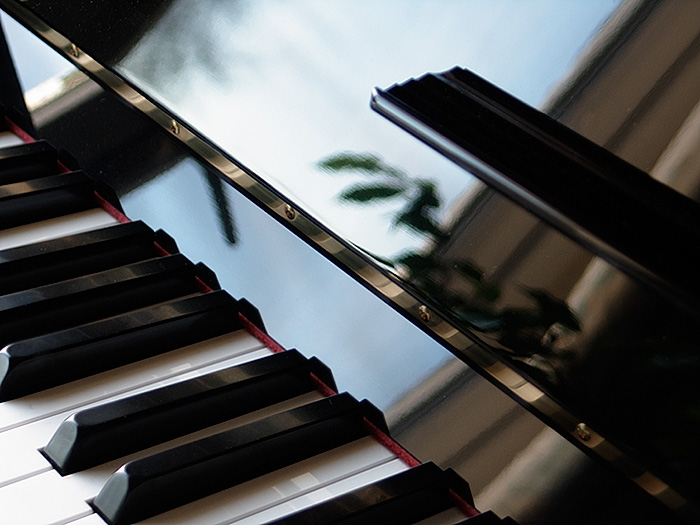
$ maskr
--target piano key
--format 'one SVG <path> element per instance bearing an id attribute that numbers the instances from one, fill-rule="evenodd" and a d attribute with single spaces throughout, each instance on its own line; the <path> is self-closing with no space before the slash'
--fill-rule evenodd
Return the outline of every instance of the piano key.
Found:
<path id="1" fill-rule="evenodd" d="M 24 143 L 19 139 L 19 144 L 11 147 L 7 147 L 0 150 L 0 186 L 21 182 L 32 179 L 58 174 L 62 171 L 59 165 L 55 148 L 47 142 L 42 140 L 31 143 Z"/>
<path id="2" fill-rule="evenodd" d="M 248 337 L 245 346 L 242 339 L 234 340 L 232 334 L 176 351 L 166 360 L 160 356 L 144 362 L 101 374 L 89 380 L 82 380 L 65 387 L 54 388 L 41 395 L 8 402 L 26 417 L 35 416 L 24 424 L 17 425 L 0 433 L 0 464 L 4 465 L 0 472 L 0 487 L 52 469 L 51 464 L 39 451 L 49 440 L 60 423 L 79 409 L 89 408 L 202 375 L 265 357 L 270 355 L 270 349 L 260 347 L 260 343 Z M 41 407 L 42 401 L 48 404 L 40 414 L 30 414 L 32 408 Z"/>
<path id="3" fill-rule="evenodd" d="M 24 144 L 23 140 L 13 133 L 9 131 L 0 131 L 0 148 L 6 148 L 10 147 Z"/>
<path id="4" fill-rule="evenodd" d="M 80 233 L 18 247 L 0 252 L 0 295 L 6 294 L 109 269 L 162 255 L 157 250 L 155 244 L 155 233 L 142 222 L 137 221 Z"/>
<path id="5" fill-rule="evenodd" d="M 81 172 L 72 172 L 30 180 L 23 182 L 0 186 L 0 229 L 6 229 L 89 209 L 95 207 L 94 192 L 94 183 L 87 175 Z"/>
<path id="6" fill-rule="evenodd" d="M 223 491 L 143 521 L 143 525 L 156 525 L 163 524 L 182 525 L 193 523 L 200 525 L 218 525 L 226 523 L 262 523 L 299 510 L 299 506 L 288 506 L 290 502 L 321 490 L 330 497 L 403 471 L 410 468 L 372 437 L 368 436 Z M 318 494 L 308 505 L 318 503 Z"/>
<path id="7" fill-rule="evenodd" d="M 366 402 L 359 403 L 347 394 L 339 394 L 226 432 L 135 461 L 128 463 L 112 475 L 93 501 L 93 508 L 111 525 L 138 521 L 249 480 L 363 437 L 368 433 L 362 418 L 376 415 L 376 410 Z"/>
<path id="8" fill-rule="evenodd" d="M 0 488 L 0 508 L 9 515 L 21 515 L 34 525 L 66 523 L 87 515 L 83 505 L 87 501 L 92 500 L 117 468 L 125 461 L 120 459 L 90 469 L 62 477 L 58 472 L 52 469 L 20 480 Z M 323 397 L 319 392 L 313 392 L 273 405 L 226 422 L 151 448 L 135 453 L 123 459 L 127 461 L 137 460 L 210 437 L 221 432 L 262 420 L 276 414 L 285 413 L 292 409 L 309 404 Z M 48 491 L 52 494 L 60 494 L 60 498 L 42 500 L 42 509 L 35 509 L 24 504 L 18 495 L 35 490 Z"/>
<path id="9" fill-rule="evenodd" d="M 326 384 L 333 384 L 328 369 L 317 359 L 308 360 L 296 351 L 288 351 L 238 366 L 216 372 L 78 412 L 61 424 L 42 453 L 62 475 L 70 474 L 201 429 L 264 407 L 318 389 L 310 374 L 323 378 Z"/>
<path id="10" fill-rule="evenodd" d="M 299 494 L 294 497 L 282 498 L 279 504 L 266 508 L 262 507 L 260 511 L 241 518 L 232 515 L 227 519 L 220 521 L 215 525 L 233 524 L 240 525 L 253 525 L 272 522 L 336 497 L 408 470 L 409 466 L 393 456 L 389 461 L 370 466 L 369 468 L 357 470 L 348 469 L 347 475 L 342 475 L 328 483 L 321 483 L 306 490 L 298 490 Z M 143 523 L 166 523 L 166 521 L 147 520 Z M 326 454 L 318 456 L 319 461 Z M 162 517 L 170 517 L 170 512 Z"/>
<path id="11" fill-rule="evenodd" d="M 162 355 L 158 355 L 141 361 L 13 400 L 0 403 L 0 432 L 25 425 L 73 409 L 79 409 L 89 403 L 97 401 L 172 377 L 235 357 L 261 352 L 251 359 L 272 353 L 261 342 L 244 330 L 238 330 L 229 334 L 188 346 Z M 46 436 L 46 442 L 50 436 Z"/>
<path id="12" fill-rule="evenodd" d="M 0 401 L 12 399 L 156 355 L 242 328 L 238 315 L 238 302 L 221 290 L 177 299 L 132 311 L 106 319 L 12 343 L 0 350 Z"/>
<path id="13" fill-rule="evenodd" d="M 443 471 L 431 463 L 426 463 L 401 473 L 355 490 L 275 521 L 279 525 L 290 525 L 312 523 L 341 523 L 349 525 L 353 524 L 376 523 L 412 524 L 419 520 L 423 520 L 456 506 L 449 491 L 457 491 L 471 501 L 471 494 L 463 481 L 451 470 Z"/>
<path id="14" fill-rule="evenodd" d="M 93 513 L 91 515 L 71 521 L 70 524 L 73 525 L 105 525 L 105 523 L 99 515 Z"/>
<path id="15" fill-rule="evenodd" d="M 63 478 L 54 469 L 44 473 L 1 488 L 0 493 L 0 503 L 3 515 L 12 517 L 14 525 L 62 525 L 83 517 L 89 516 L 93 511 L 85 500 L 78 497 L 71 497 L 61 487 Z"/>
<path id="16" fill-rule="evenodd" d="M 0 250 L 5 250 L 28 244 L 44 241 L 108 226 L 118 224 L 118 220 L 102 208 L 92 208 L 92 209 L 59 217 L 12 228 L 0 230 Z"/>
<path id="17" fill-rule="evenodd" d="M 181 296 L 198 292 L 193 266 L 183 255 L 172 255 L 101 272 L 0 297 L 0 344 L 6 345 L 12 342 L 79 325 Z M 58 310 L 62 315 L 55 315 Z"/>

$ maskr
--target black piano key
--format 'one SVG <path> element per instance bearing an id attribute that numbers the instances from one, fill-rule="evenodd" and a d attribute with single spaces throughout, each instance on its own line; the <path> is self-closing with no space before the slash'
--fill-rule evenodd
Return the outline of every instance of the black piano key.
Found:
<path id="1" fill-rule="evenodd" d="M 238 317 L 238 302 L 225 292 L 215 291 L 210 293 L 183 298 L 133 311 L 107 319 L 36 337 L 10 344 L 0 351 L 0 401 L 5 401 L 108 370 L 241 329 L 241 324 Z"/>
<path id="2" fill-rule="evenodd" d="M 166 451 L 128 463 L 111 476 L 91 504 L 96 512 L 112 525 L 136 522 L 236 485 L 348 443 L 368 434 L 362 418 L 366 417 L 367 401 L 359 403 L 348 394 L 340 394 Z"/>
<path id="3" fill-rule="evenodd" d="M 155 233 L 142 222 L 132 222 L 18 247 L 0 252 L 0 295 L 3 295 L 81 276 L 159 256 L 155 243 Z"/>
<path id="4" fill-rule="evenodd" d="M 44 450 L 44 454 L 62 475 L 70 474 L 190 433 L 303 394 L 315 391 L 316 385 L 311 378 L 311 373 L 328 378 L 329 370 L 316 359 L 308 360 L 296 351 L 292 350 L 133 396 L 76 413 L 61 424 Z"/>
<path id="5" fill-rule="evenodd" d="M 451 470 L 443 471 L 432 463 L 426 463 L 391 477 L 357 489 L 275 521 L 276 524 L 291 525 L 313 523 L 325 524 L 340 523 L 348 525 L 374 523 L 411 524 L 431 517 L 456 506 L 455 501 L 450 495 L 450 490 L 455 490 L 454 483 L 459 486 L 458 491 L 463 492 L 466 483 Z M 471 499 L 470 492 L 467 499 Z"/>
<path id="6" fill-rule="evenodd" d="M 96 206 L 94 196 L 94 183 L 84 172 L 72 172 L 64 174 L 50 176 L 17 183 L 0 186 L 0 230 L 28 224 L 86 210 Z"/>
<path id="7" fill-rule="evenodd" d="M 198 291 L 194 275 L 194 267 L 183 255 L 172 255 L 129 265 L 0 297 L 0 345 L 4 346 L 9 343 L 86 323 Z"/>
<path id="8" fill-rule="evenodd" d="M 36 142 L 8 147 L 0 149 L 0 186 L 61 173 L 57 160 L 57 152 L 47 141 L 37 141 Z"/>

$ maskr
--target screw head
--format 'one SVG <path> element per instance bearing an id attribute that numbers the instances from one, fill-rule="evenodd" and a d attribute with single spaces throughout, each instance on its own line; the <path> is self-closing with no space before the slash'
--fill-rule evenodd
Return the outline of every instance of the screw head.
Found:
<path id="1" fill-rule="evenodd" d="M 425 322 L 430 322 L 432 318 L 431 313 L 427 306 L 423 305 L 422 304 L 419 308 L 419 315 L 421 319 Z"/>
<path id="2" fill-rule="evenodd" d="M 70 46 L 70 51 L 71 55 L 78 59 L 80 52 L 77 46 L 73 43 L 71 43 Z"/>
<path id="3" fill-rule="evenodd" d="M 289 204 L 285 204 L 285 213 L 286 217 L 290 220 L 294 220 L 296 217 L 296 211 Z"/>
<path id="4" fill-rule="evenodd" d="M 173 134 L 178 135 L 179 135 L 180 131 L 180 126 L 178 122 L 173 119 L 172 119 L 170 123 L 170 129 Z"/>
<path id="5" fill-rule="evenodd" d="M 579 423 L 576 427 L 576 434 L 582 441 L 586 442 L 591 439 L 591 431 L 585 423 Z"/>

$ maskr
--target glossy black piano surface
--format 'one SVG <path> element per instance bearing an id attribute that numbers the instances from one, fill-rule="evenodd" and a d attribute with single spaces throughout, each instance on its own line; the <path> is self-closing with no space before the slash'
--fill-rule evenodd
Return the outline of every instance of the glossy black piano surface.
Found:
<path id="1" fill-rule="evenodd" d="M 162 3 L 156 8 L 137 2 L 105 7 L 99 3 L 60 4 L 23 2 L 86 53 L 148 93 L 181 122 L 190 124 L 355 248 L 382 271 L 399 278 L 436 313 L 509 355 L 522 372 L 562 403 L 587 424 L 662 477 L 673 469 L 687 472 L 674 487 L 692 493 L 694 397 L 683 385 L 695 383 L 694 316 L 669 307 L 665 294 L 638 288 L 629 278 L 369 112 L 369 90 L 460 63 L 689 195 L 696 196 L 687 168 L 671 154 L 689 155 L 690 113 L 698 98 L 693 91 L 694 16 L 688 15 L 663 56 L 656 56 L 630 85 L 620 81 L 620 71 L 637 65 L 627 51 L 635 46 L 645 52 L 664 22 L 682 17 L 666 2 L 592 3 L 589 11 L 566 15 L 578 19 L 545 32 L 543 11 L 556 9 L 542 3 L 525 33 L 531 42 L 514 45 L 489 63 L 446 50 L 440 58 L 415 51 L 431 49 L 429 25 L 446 27 L 443 42 L 467 30 L 427 7 L 420 17 L 342 7 L 333 16 L 314 5 L 270 11 L 244 3 L 203 5 L 189 12 L 180 2 Z M 591 498 L 601 500 L 596 521 L 652 514 L 640 493 L 584 458 L 448 354 L 291 235 L 143 119 L 121 108 L 108 94 L 77 76 L 58 101 L 74 97 L 80 104 L 41 104 L 31 108 L 40 133 L 73 152 L 89 171 L 113 185 L 130 215 L 173 233 L 183 252 L 214 267 L 225 288 L 250 298 L 262 311 L 273 335 L 324 358 L 342 386 L 377 403 L 417 455 L 454 467 L 481 489 L 488 507 L 526 523 L 590 521 L 577 506 Z M 494 34 L 509 42 L 503 7 L 483 13 Z M 502 438 L 506 460 L 490 461 L 484 440 Z M 480 431 L 469 427 L 472 419 L 487 421 L 480 404 L 517 417 L 494 416 Z M 540 65 L 543 48 L 559 38 L 562 56 Z M 404 57 L 384 70 L 374 65 L 395 56 Z M 651 124 L 671 103 L 674 107 L 655 129 Z M 219 25 L 206 25 L 212 12 L 220 12 Z M 666 418 L 648 420 L 647 405 Z M 424 213 L 410 213 L 423 198 Z M 102 21 L 96 24 L 77 24 L 86 17 Z M 391 35 L 390 45 L 378 37 L 385 31 Z M 619 514 L 605 513 L 612 500 Z M 194 37 L 197 22 L 207 29 Z M 510 463 L 510 474 L 496 474 Z"/>

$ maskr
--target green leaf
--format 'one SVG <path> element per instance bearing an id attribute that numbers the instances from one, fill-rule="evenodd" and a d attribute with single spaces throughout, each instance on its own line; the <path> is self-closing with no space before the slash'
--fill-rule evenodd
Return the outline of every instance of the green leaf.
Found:
<path id="1" fill-rule="evenodd" d="M 475 289 L 475 295 L 477 299 L 481 299 L 490 303 L 495 303 L 500 297 L 501 293 L 500 288 L 496 285 L 483 281 L 476 284 Z"/>
<path id="2" fill-rule="evenodd" d="M 555 298 L 543 291 L 526 289 L 526 293 L 537 302 L 539 309 L 540 321 L 544 327 L 555 323 L 559 323 L 563 326 L 573 331 L 577 332 L 581 330 L 580 322 L 564 301 Z"/>
<path id="3" fill-rule="evenodd" d="M 361 153 L 343 152 L 331 155 L 323 159 L 316 164 L 319 168 L 329 172 L 346 172 L 359 171 L 371 174 L 382 174 L 400 178 L 403 177 L 403 173 L 399 170 L 383 163 L 379 156 L 369 153 Z"/>
<path id="4" fill-rule="evenodd" d="M 405 267 L 409 272 L 412 277 L 418 275 L 425 275 L 439 268 L 440 264 L 435 258 L 429 255 L 423 255 L 411 252 L 399 256 L 396 261 L 396 263 Z"/>
<path id="5" fill-rule="evenodd" d="M 377 184 L 375 185 L 355 185 L 343 191 L 338 198 L 343 201 L 357 203 L 367 203 L 373 201 L 386 199 L 394 197 L 404 192 L 404 189 L 399 187 L 390 185 Z"/>
<path id="6" fill-rule="evenodd" d="M 443 237 L 444 234 L 434 220 L 430 217 L 421 209 L 416 209 L 411 206 L 408 210 L 397 215 L 394 221 L 394 225 L 403 225 L 416 232 L 424 234 L 430 234 L 439 237 Z"/>
<path id="7" fill-rule="evenodd" d="M 462 321 L 467 323 L 472 328 L 482 332 L 494 332 L 500 330 L 502 327 L 502 323 L 499 318 L 489 313 L 475 310 L 458 312 L 457 317 Z"/>
<path id="8" fill-rule="evenodd" d="M 482 270 L 475 265 L 468 261 L 460 261 L 454 263 L 454 269 L 469 280 L 477 283 L 482 281 L 484 275 Z"/>
<path id="9" fill-rule="evenodd" d="M 439 208 L 441 205 L 440 199 L 437 193 L 437 189 L 433 183 L 425 181 L 419 181 L 418 186 L 420 190 L 418 197 L 415 201 L 414 206 L 422 208 Z"/>

